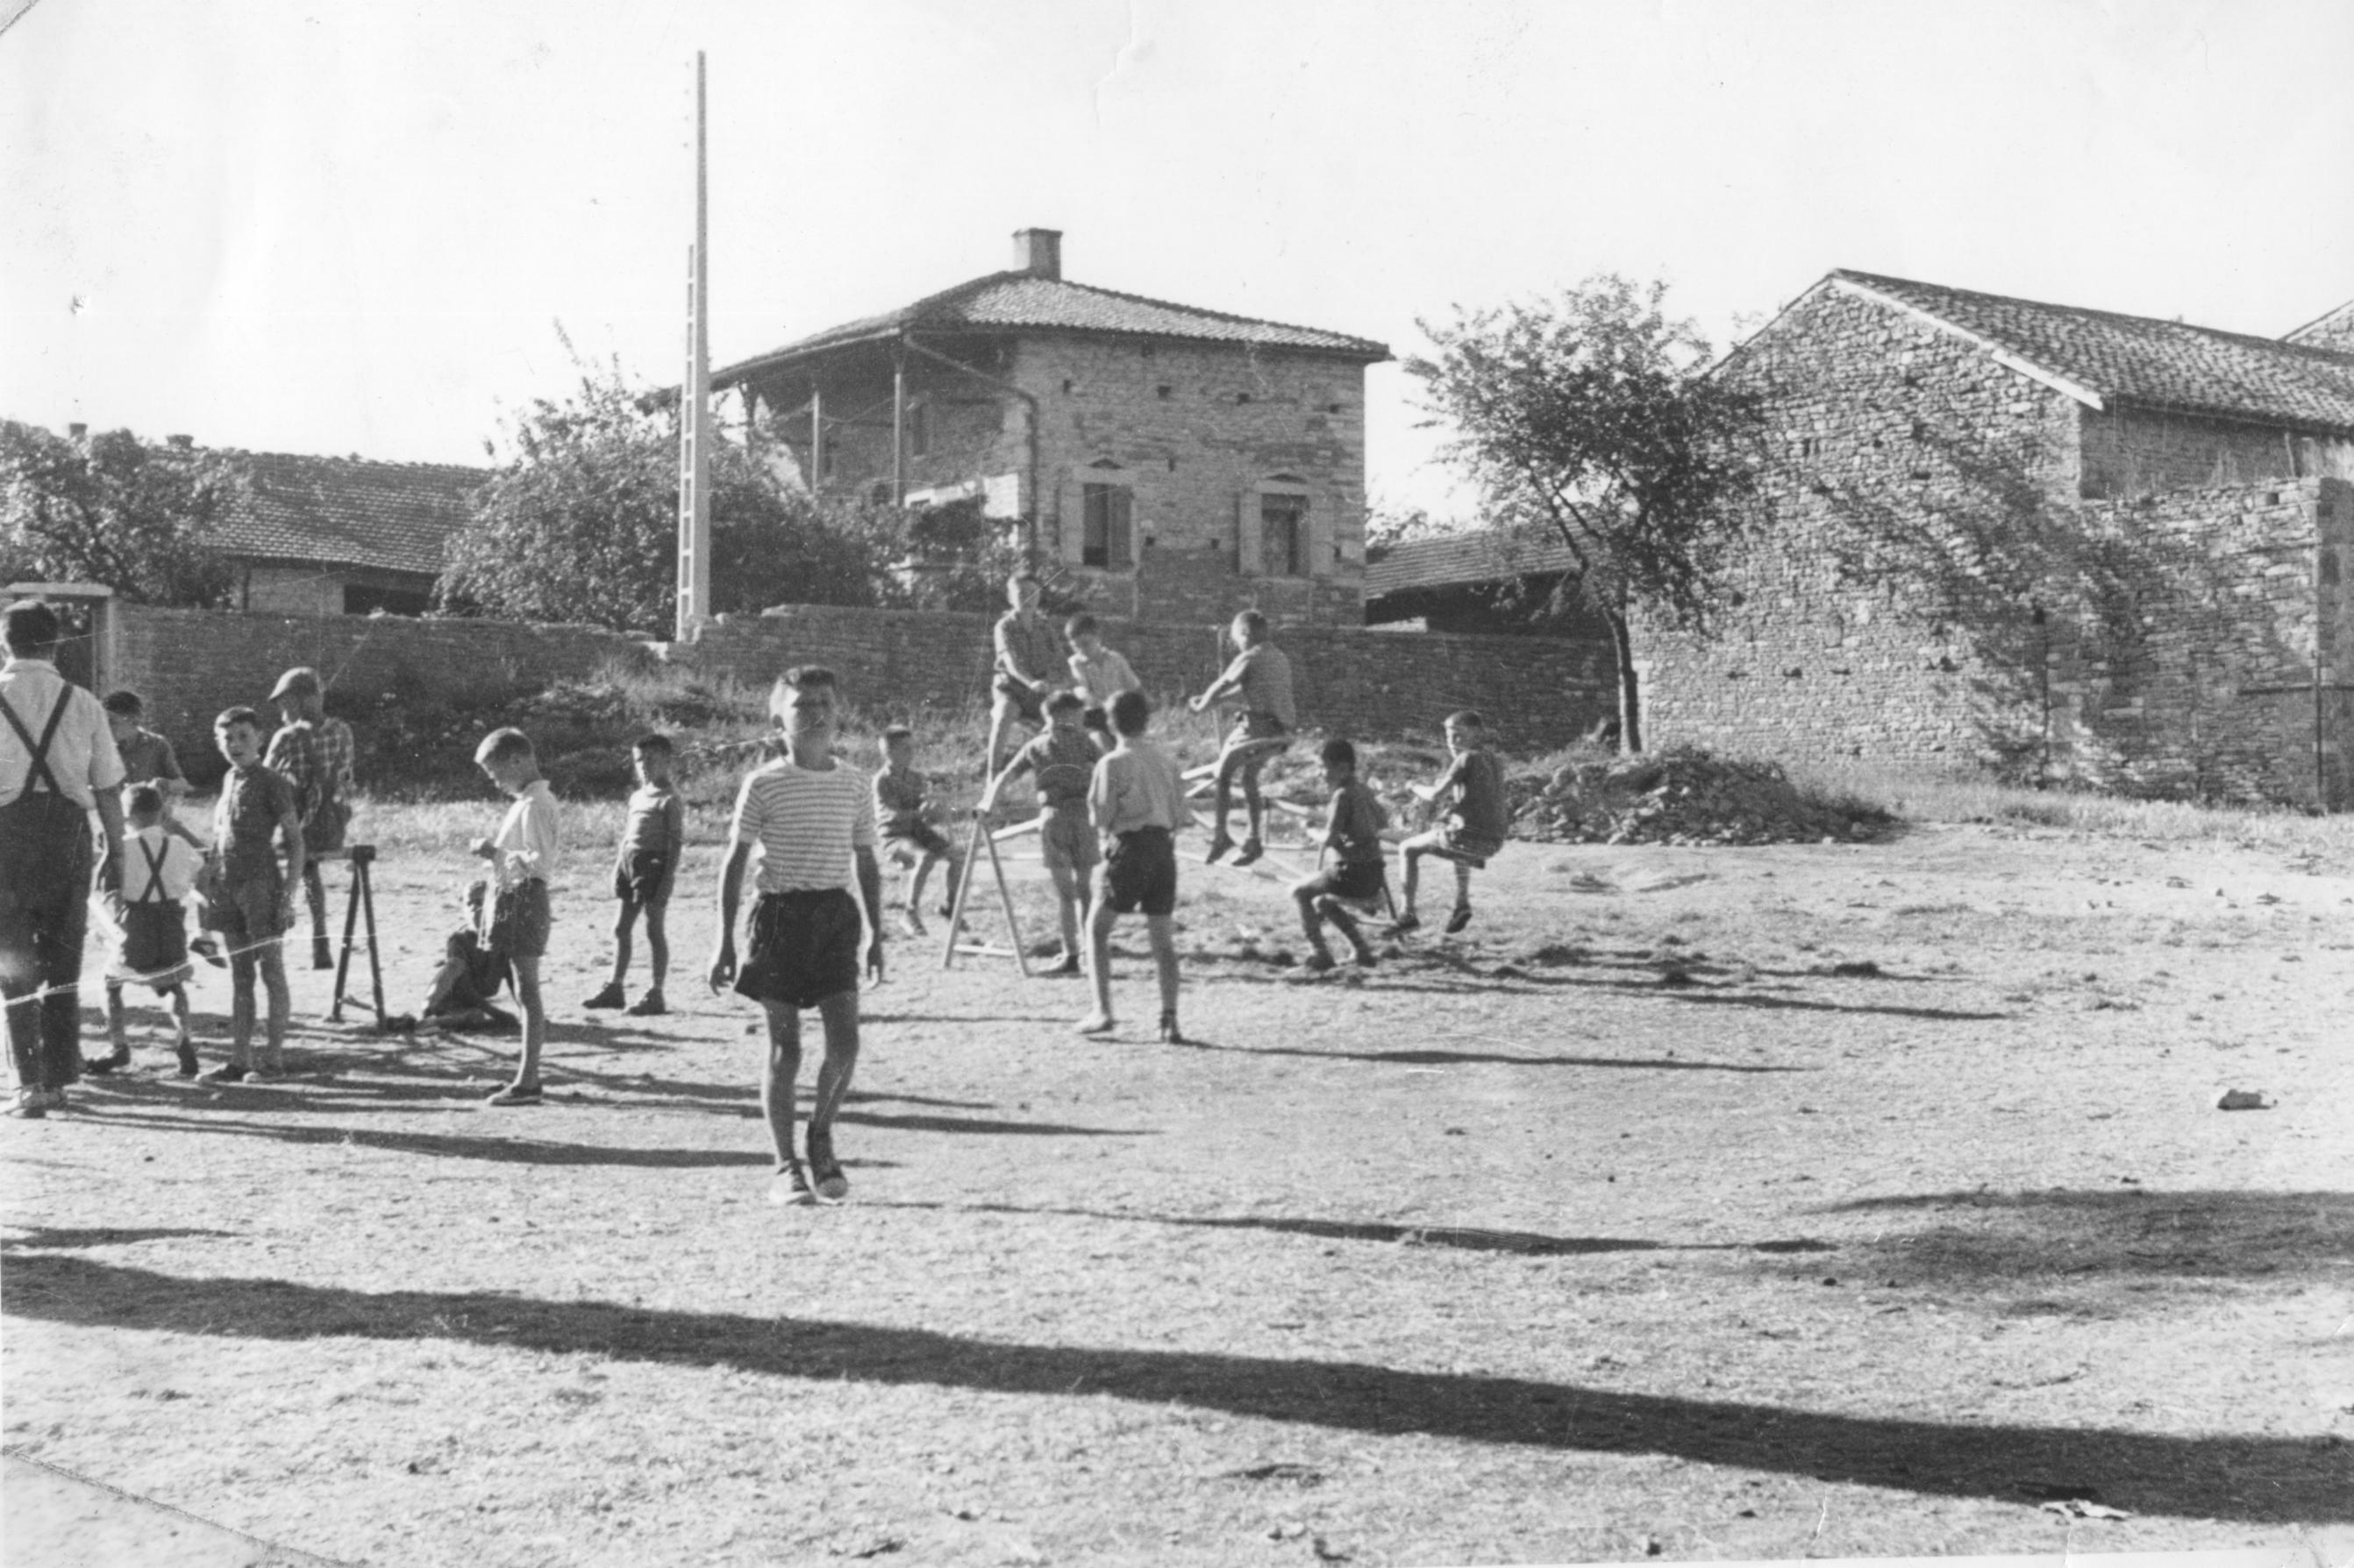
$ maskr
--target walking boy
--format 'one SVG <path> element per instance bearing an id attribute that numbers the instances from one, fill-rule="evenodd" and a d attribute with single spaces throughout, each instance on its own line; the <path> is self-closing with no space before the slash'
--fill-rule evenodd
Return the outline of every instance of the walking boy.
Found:
<path id="1" fill-rule="evenodd" d="M 1172 833 L 1186 818 L 1182 773 L 1174 760 L 1144 736 L 1151 709 L 1142 692 L 1129 691 L 1115 696 L 1109 711 L 1117 744 L 1095 766 L 1088 798 L 1089 812 L 1106 842 L 1107 853 L 1097 872 L 1088 924 L 1094 1011 L 1076 1026 L 1081 1034 L 1106 1035 L 1116 1026 L 1110 997 L 1109 944 L 1112 927 L 1119 914 L 1144 913 L 1161 993 L 1160 1040 L 1182 1044 L 1177 1012 L 1179 974 L 1172 918 L 1178 881 Z"/>
<path id="2" fill-rule="evenodd" d="M 533 744 L 521 730 L 504 726 L 489 734 L 478 747 L 474 760 L 496 788 L 514 800 L 493 837 L 475 841 L 472 853 L 491 863 L 493 877 L 486 901 L 484 949 L 509 961 L 523 1017 L 522 1054 L 514 1081 L 486 1097 L 491 1107 L 535 1106 L 543 1101 L 540 1065 L 547 1028 L 539 973 L 553 923 L 549 886 L 558 865 L 561 844 L 561 810 L 538 768 Z"/>
<path id="3" fill-rule="evenodd" d="M 1057 900 L 1063 946 L 1061 959 L 1047 973 L 1074 976 L 1082 972 L 1080 925 L 1086 905 L 1088 883 L 1099 857 L 1087 802 L 1100 753 L 1080 725 L 1086 704 L 1077 692 L 1059 691 L 1047 698 L 1044 707 L 1049 728 L 1025 745 L 989 785 L 980 803 L 981 831 L 989 831 L 988 819 L 1002 790 L 1017 776 L 1034 774 L 1040 807 L 1038 822 L 1042 858 L 1053 882 Z"/>
<path id="4" fill-rule="evenodd" d="M 1043 725 L 1043 702 L 1052 687 L 1052 674 L 1065 660 L 1054 626 L 1039 612 L 1040 583 L 1026 568 L 1010 577 L 1007 589 L 1011 609 L 995 622 L 993 630 L 994 666 L 993 696 L 985 774 L 992 777 L 998 770 L 1005 728 L 1016 721 L 1034 728 Z"/>
<path id="5" fill-rule="evenodd" d="M 306 863 L 306 847 L 292 786 L 262 762 L 261 718 L 254 709 L 241 706 L 226 710 L 215 722 L 216 743 L 230 766 L 216 806 L 211 862 L 207 872 L 207 926 L 221 934 L 229 948 L 232 986 L 232 1061 L 205 1076 L 219 1083 L 284 1075 L 283 1045 L 291 1004 L 281 939 L 292 924 L 292 887 L 300 884 Z M 267 994 L 265 1063 L 257 1069 L 252 1052 L 257 974 Z M 277 851 L 282 842 L 286 865 L 282 874 Z"/>
<path id="6" fill-rule="evenodd" d="M 1321 926 L 1328 919 L 1348 943 L 1360 968 L 1373 968 L 1377 959 L 1346 906 L 1369 904 L 1381 898 L 1386 877 L 1381 833 L 1388 818 L 1376 795 L 1357 778 L 1355 748 L 1347 739 L 1328 739 L 1320 755 L 1331 796 L 1322 849 L 1334 856 L 1333 863 L 1291 887 L 1310 953 L 1304 966 L 1313 971 L 1330 970 L 1335 962 L 1322 935 Z"/>
<path id="7" fill-rule="evenodd" d="M 839 695 L 834 673 L 819 666 L 788 669 L 772 692 L 769 705 L 789 753 L 747 776 L 737 804 L 732 846 L 718 885 L 718 939 L 707 976 L 714 991 L 727 984 L 765 1009 L 769 1041 L 761 1093 L 777 1164 L 768 1196 L 777 1204 L 834 1203 L 846 1197 L 849 1185 L 832 1144 L 833 1124 L 854 1073 L 859 1047 L 862 901 L 866 925 L 864 967 L 879 980 L 884 968 L 875 801 L 866 777 L 832 755 Z M 807 1169 L 794 1153 L 795 1092 L 801 1059 L 801 1012 L 812 1006 L 821 1012 L 826 1046 L 807 1127 Z M 746 863 L 756 845 L 763 852 L 745 963 L 737 967 L 734 933 Z M 859 897 L 849 892 L 854 868 Z"/>
<path id="8" fill-rule="evenodd" d="M 913 731 L 904 725 L 886 728 L 883 737 L 885 765 L 873 780 L 874 802 L 885 849 L 896 862 L 913 866 L 901 911 L 907 934 L 919 937 L 925 934 L 919 913 L 925 885 L 934 866 L 945 861 L 949 864 L 939 913 L 945 918 L 952 915 L 955 893 L 954 846 L 935 822 L 936 809 L 928 800 L 928 780 L 915 766 L 917 747 Z"/>
<path id="9" fill-rule="evenodd" d="M 1445 929 L 1450 935 L 1463 931 L 1473 918 L 1469 892 L 1472 874 L 1500 850 L 1510 832 L 1501 763 L 1485 747 L 1485 720 L 1474 710 L 1461 710 L 1446 718 L 1444 735 L 1453 758 L 1433 785 L 1412 787 L 1418 799 L 1436 803 L 1442 816 L 1437 827 L 1404 842 L 1403 907 L 1392 928 L 1401 934 L 1419 927 L 1416 907 L 1420 858 L 1430 854 L 1454 864 L 1457 889 L 1455 904 Z"/>
<path id="10" fill-rule="evenodd" d="M 1237 613 L 1229 630 L 1237 654 L 1213 685 L 1191 702 L 1192 712 L 1201 713 L 1228 696 L 1241 695 L 1244 711 L 1228 736 L 1216 765 L 1214 837 L 1204 860 L 1214 863 L 1235 847 L 1226 829 L 1233 783 L 1239 777 L 1246 806 L 1247 835 L 1233 863 L 1246 866 L 1261 857 L 1265 808 L 1259 784 L 1259 773 L 1269 759 L 1286 747 L 1297 722 L 1288 658 L 1268 642 L 1268 622 L 1256 609 Z"/>
<path id="11" fill-rule="evenodd" d="M 186 982 L 192 977 L 184 908 L 204 863 L 199 852 L 166 829 L 166 797 L 153 782 L 132 785 L 124 793 L 128 832 L 120 854 L 120 886 L 106 895 L 121 931 L 121 942 L 104 982 L 106 1016 L 111 1049 L 109 1056 L 83 1061 L 84 1072 L 101 1076 L 131 1065 L 123 992 L 126 982 L 147 985 L 165 1000 L 174 1021 L 180 1077 L 194 1078 L 200 1065 L 190 1036 Z"/>
<path id="12" fill-rule="evenodd" d="M 609 984 L 583 1003 L 588 1009 L 623 1008 L 625 1001 L 623 985 L 631 958 L 632 930 L 642 911 L 652 984 L 626 1012 L 631 1016 L 654 1016 L 665 1013 L 664 986 L 669 960 L 665 914 L 685 844 L 684 802 L 671 783 L 674 747 L 667 736 L 654 733 L 640 738 L 632 746 L 632 765 L 639 784 L 631 796 L 617 853 L 612 889 L 619 905 L 614 928 L 615 958 Z"/>
<path id="13" fill-rule="evenodd" d="M 1082 612 L 1069 617 L 1064 630 L 1073 651 L 1066 662 L 1076 689 L 1087 704 L 1082 721 L 1085 728 L 1097 736 L 1099 747 L 1107 751 L 1114 744 L 1108 718 L 1109 702 L 1122 691 L 1142 691 L 1142 683 L 1124 656 L 1103 646 L 1099 623 L 1095 616 Z"/>
<path id="14" fill-rule="evenodd" d="M 344 848 L 350 817 L 355 738 L 348 724 L 324 715 L 322 683 L 315 670 L 300 666 L 283 673 L 270 695 L 284 715 L 284 724 L 271 738 L 265 762 L 294 788 L 307 847 L 313 855 Z M 327 932 L 325 891 L 316 859 L 311 859 L 301 871 L 313 933 L 312 967 L 317 970 L 335 967 Z"/>

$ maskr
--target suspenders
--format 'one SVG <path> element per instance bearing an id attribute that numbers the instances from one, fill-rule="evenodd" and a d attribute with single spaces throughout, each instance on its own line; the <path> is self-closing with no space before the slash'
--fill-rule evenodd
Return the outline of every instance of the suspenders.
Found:
<path id="1" fill-rule="evenodd" d="M 28 795 L 37 787 L 50 794 L 61 797 L 65 794 L 48 763 L 48 752 L 63 719 L 74 688 L 62 684 L 38 741 L 5 699 L 0 699 L 0 715 L 5 717 L 28 752 L 28 770 L 23 791 Z"/>
<path id="2" fill-rule="evenodd" d="M 150 879 L 136 904 L 164 904 L 169 902 L 162 894 L 161 881 L 169 854 L 170 845 L 167 838 L 162 842 L 163 853 L 159 854 L 154 844 L 141 841 L 140 849 L 148 867 Z"/>

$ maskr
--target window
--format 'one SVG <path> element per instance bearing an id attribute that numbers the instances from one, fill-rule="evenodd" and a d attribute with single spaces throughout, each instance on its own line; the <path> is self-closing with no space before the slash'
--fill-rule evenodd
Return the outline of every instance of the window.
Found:
<path id="1" fill-rule="evenodd" d="M 1260 505 L 1263 574 L 1269 576 L 1309 576 L 1310 571 L 1307 498 L 1299 495 L 1262 494 Z"/>
<path id="2" fill-rule="evenodd" d="M 1083 484 L 1082 566 L 1120 571 L 1133 568 L 1131 494 L 1125 487 L 1097 483 Z"/>

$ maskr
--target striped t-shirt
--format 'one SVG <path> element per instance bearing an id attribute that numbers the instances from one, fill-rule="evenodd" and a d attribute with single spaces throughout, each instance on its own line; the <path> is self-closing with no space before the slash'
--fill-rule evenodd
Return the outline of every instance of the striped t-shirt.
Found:
<path id="1" fill-rule="evenodd" d="M 877 822 L 869 777 L 862 770 L 839 761 L 830 769 L 813 772 L 784 757 L 747 776 L 735 810 L 734 842 L 758 846 L 762 855 L 756 886 L 763 893 L 856 888 L 853 850 L 876 846 Z"/>

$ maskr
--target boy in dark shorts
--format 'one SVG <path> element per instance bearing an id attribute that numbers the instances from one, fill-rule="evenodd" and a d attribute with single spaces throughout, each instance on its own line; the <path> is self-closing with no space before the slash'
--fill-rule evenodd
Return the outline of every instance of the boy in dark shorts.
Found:
<path id="1" fill-rule="evenodd" d="M 833 1148 L 833 1125 L 854 1073 L 858 1052 L 863 901 L 866 927 L 864 968 L 879 980 L 885 969 L 875 800 L 865 775 L 836 759 L 833 747 L 839 697 L 834 673 L 817 665 L 788 669 L 772 692 L 769 706 L 789 752 L 746 777 L 736 809 L 732 845 L 718 885 L 718 940 L 707 975 L 714 992 L 727 985 L 763 1004 L 769 1041 L 761 1094 L 777 1163 L 769 1201 L 782 1205 L 839 1202 L 850 1186 Z M 806 1133 L 807 1168 L 794 1154 L 795 1093 L 801 1057 L 801 1012 L 811 1006 L 820 1010 L 826 1044 Z M 744 870 L 756 846 L 762 856 L 745 962 L 737 966 L 735 932 Z"/>
<path id="2" fill-rule="evenodd" d="M 1110 995 L 1109 939 L 1118 916 L 1137 911 L 1145 914 L 1161 997 L 1160 1040 L 1182 1044 L 1177 1012 L 1179 972 L 1172 918 L 1178 880 L 1172 834 L 1187 816 L 1181 768 L 1161 748 L 1144 737 L 1151 708 L 1141 692 L 1129 690 L 1114 697 L 1108 713 L 1117 739 L 1114 749 L 1095 765 L 1088 797 L 1089 813 L 1107 844 L 1106 857 L 1097 871 L 1089 919 L 1089 968 L 1095 1010 L 1076 1026 L 1081 1034 L 1106 1035 L 1116 1026 Z"/>
<path id="3" fill-rule="evenodd" d="M 1347 739 L 1334 738 L 1326 742 L 1320 754 L 1327 786 L 1331 791 L 1322 847 L 1333 855 L 1333 863 L 1291 887 L 1310 951 L 1304 967 L 1312 971 L 1330 970 L 1335 963 L 1320 929 L 1328 919 L 1348 943 L 1359 968 L 1373 968 L 1377 959 L 1346 906 L 1367 906 L 1380 899 L 1386 879 L 1381 832 L 1387 822 L 1386 814 L 1375 794 L 1357 778 L 1355 749 Z"/>
<path id="4" fill-rule="evenodd" d="M 667 1012 L 663 991 L 669 959 L 665 914 L 685 844 L 684 802 L 671 783 L 673 747 L 668 737 L 655 733 L 640 738 L 632 746 L 632 766 L 638 780 L 618 848 L 612 889 L 619 905 L 614 928 L 615 958 L 609 983 L 582 1004 L 588 1009 L 623 1008 L 626 1000 L 623 985 L 632 955 L 632 930 L 642 912 L 644 919 L 652 983 L 638 1001 L 625 1008 L 631 1016 L 658 1016 Z"/>
<path id="5" fill-rule="evenodd" d="M 274 1078 L 284 1075 L 283 1044 L 292 1005 L 282 952 L 282 935 L 292 927 L 292 888 L 300 885 L 307 856 L 294 789 L 285 779 L 262 764 L 261 719 L 250 706 L 224 711 L 216 721 L 216 741 L 230 767 L 215 808 L 212 859 L 207 872 L 207 925 L 220 933 L 228 948 L 232 980 L 232 1061 L 207 1075 L 214 1081 L 239 1082 L 250 1077 Z M 266 1058 L 260 1068 L 254 1063 L 251 1043 L 255 1017 L 257 976 L 267 993 Z M 282 841 L 287 860 L 281 873 L 275 840 Z"/>
<path id="6" fill-rule="evenodd" d="M 893 726 L 882 736 L 885 766 L 873 780 L 875 807 L 885 850 L 896 862 L 912 867 L 901 914 L 907 935 L 919 937 L 925 934 L 919 913 L 925 885 L 934 866 L 944 862 L 949 865 L 939 913 L 944 918 L 952 915 L 955 892 L 955 847 L 934 821 L 935 810 L 928 800 L 928 780 L 915 766 L 917 745 L 912 729 L 905 726 Z"/>
<path id="7" fill-rule="evenodd" d="M 1227 737 L 1216 763 L 1214 836 L 1204 860 L 1214 863 L 1235 846 L 1226 832 L 1233 783 L 1239 778 L 1246 809 L 1247 834 L 1233 863 L 1244 867 L 1261 858 L 1265 808 L 1258 778 L 1267 762 L 1288 747 L 1297 722 L 1288 658 L 1269 643 L 1267 617 L 1255 609 L 1237 613 L 1229 630 L 1238 652 L 1215 683 L 1189 705 L 1198 714 L 1227 697 L 1240 695 L 1244 710 Z"/>
<path id="8" fill-rule="evenodd" d="M 504 726 L 489 734 L 476 749 L 475 762 L 498 790 L 514 800 L 494 836 L 475 841 L 472 853 L 491 863 L 492 877 L 483 914 L 483 949 L 508 961 L 523 1017 L 522 1051 L 514 1080 L 484 1101 L 493 1107 L 534 1106 L 543 1103 L 540 1065 L 547 1026 L 539 973 L 552 927 L 550 886 L 561 855 L 561 810 L 537 768 L 535 747 L 521 730 Z"/>
<path id="9" fill-rule="evenodd" d="M 154 782 L 132 785 L 125 792 L 126 833 L 121 853 L 121 880 L 105 896 L 122 936 L 104 981 L 106 1018 L 111 1050 L 107 1057 L 83 1060 L 84 1072 L 101 1076 L 131 1065 L 123 989 L 127 982 L 146 985 L 165 1001 L 174 1021 L 180 1077 L 195 1078 L 200 1066 L 190 1037 L 186 983 L 192 976 L 186 927 L 186 906 L 204 864 L 200 853 L 166 831 L 166 798 Z"/>
<path id="10" fill-rule="evenodd" d="M 1060 691 L 1047 698 L 1044 706 L 1049 728 L 1027 743 L 989 785 L 980 803 L 981 831 L 988 831 L 988 817 L 1005 785 L 1025 773 L 1034 775 L 1040 806 L 1038 821 L 1042 859 L 1050 874 L 1057 899 L 1063 946 L 1062 958 L 1048 974 L 1075 976 L 1082 972 L 1080 927 L 1086 906 L 1088 883 L 1099 856 L 1087 801 L 1100 753 L 1081 725 L 1087 704 L 1076 692 Z"/>
<path id="11" fill-rule="evenodd" d="M 1453 863 L 1458 895 L 1445 930 L 1452 936 L 1466 928 L 1473 917 L 1469 895 L 1471 874 L 1501 849 L 1510 831 L 1501 763 L 1485 747 L 1485 720 L 1476 711 L 1461 710 L 1446 719 L 1443 732 L 1453 758 L 1433 785 L 1412 787 L 1417 798 L 1435 804 L 1441 814 L 1438 827 L 1404 842 L 1403 907 L 1392 928 L 1401 934 L 1419 927 L 1416 908 L 1420 858 L 1428 854 Z"/>

